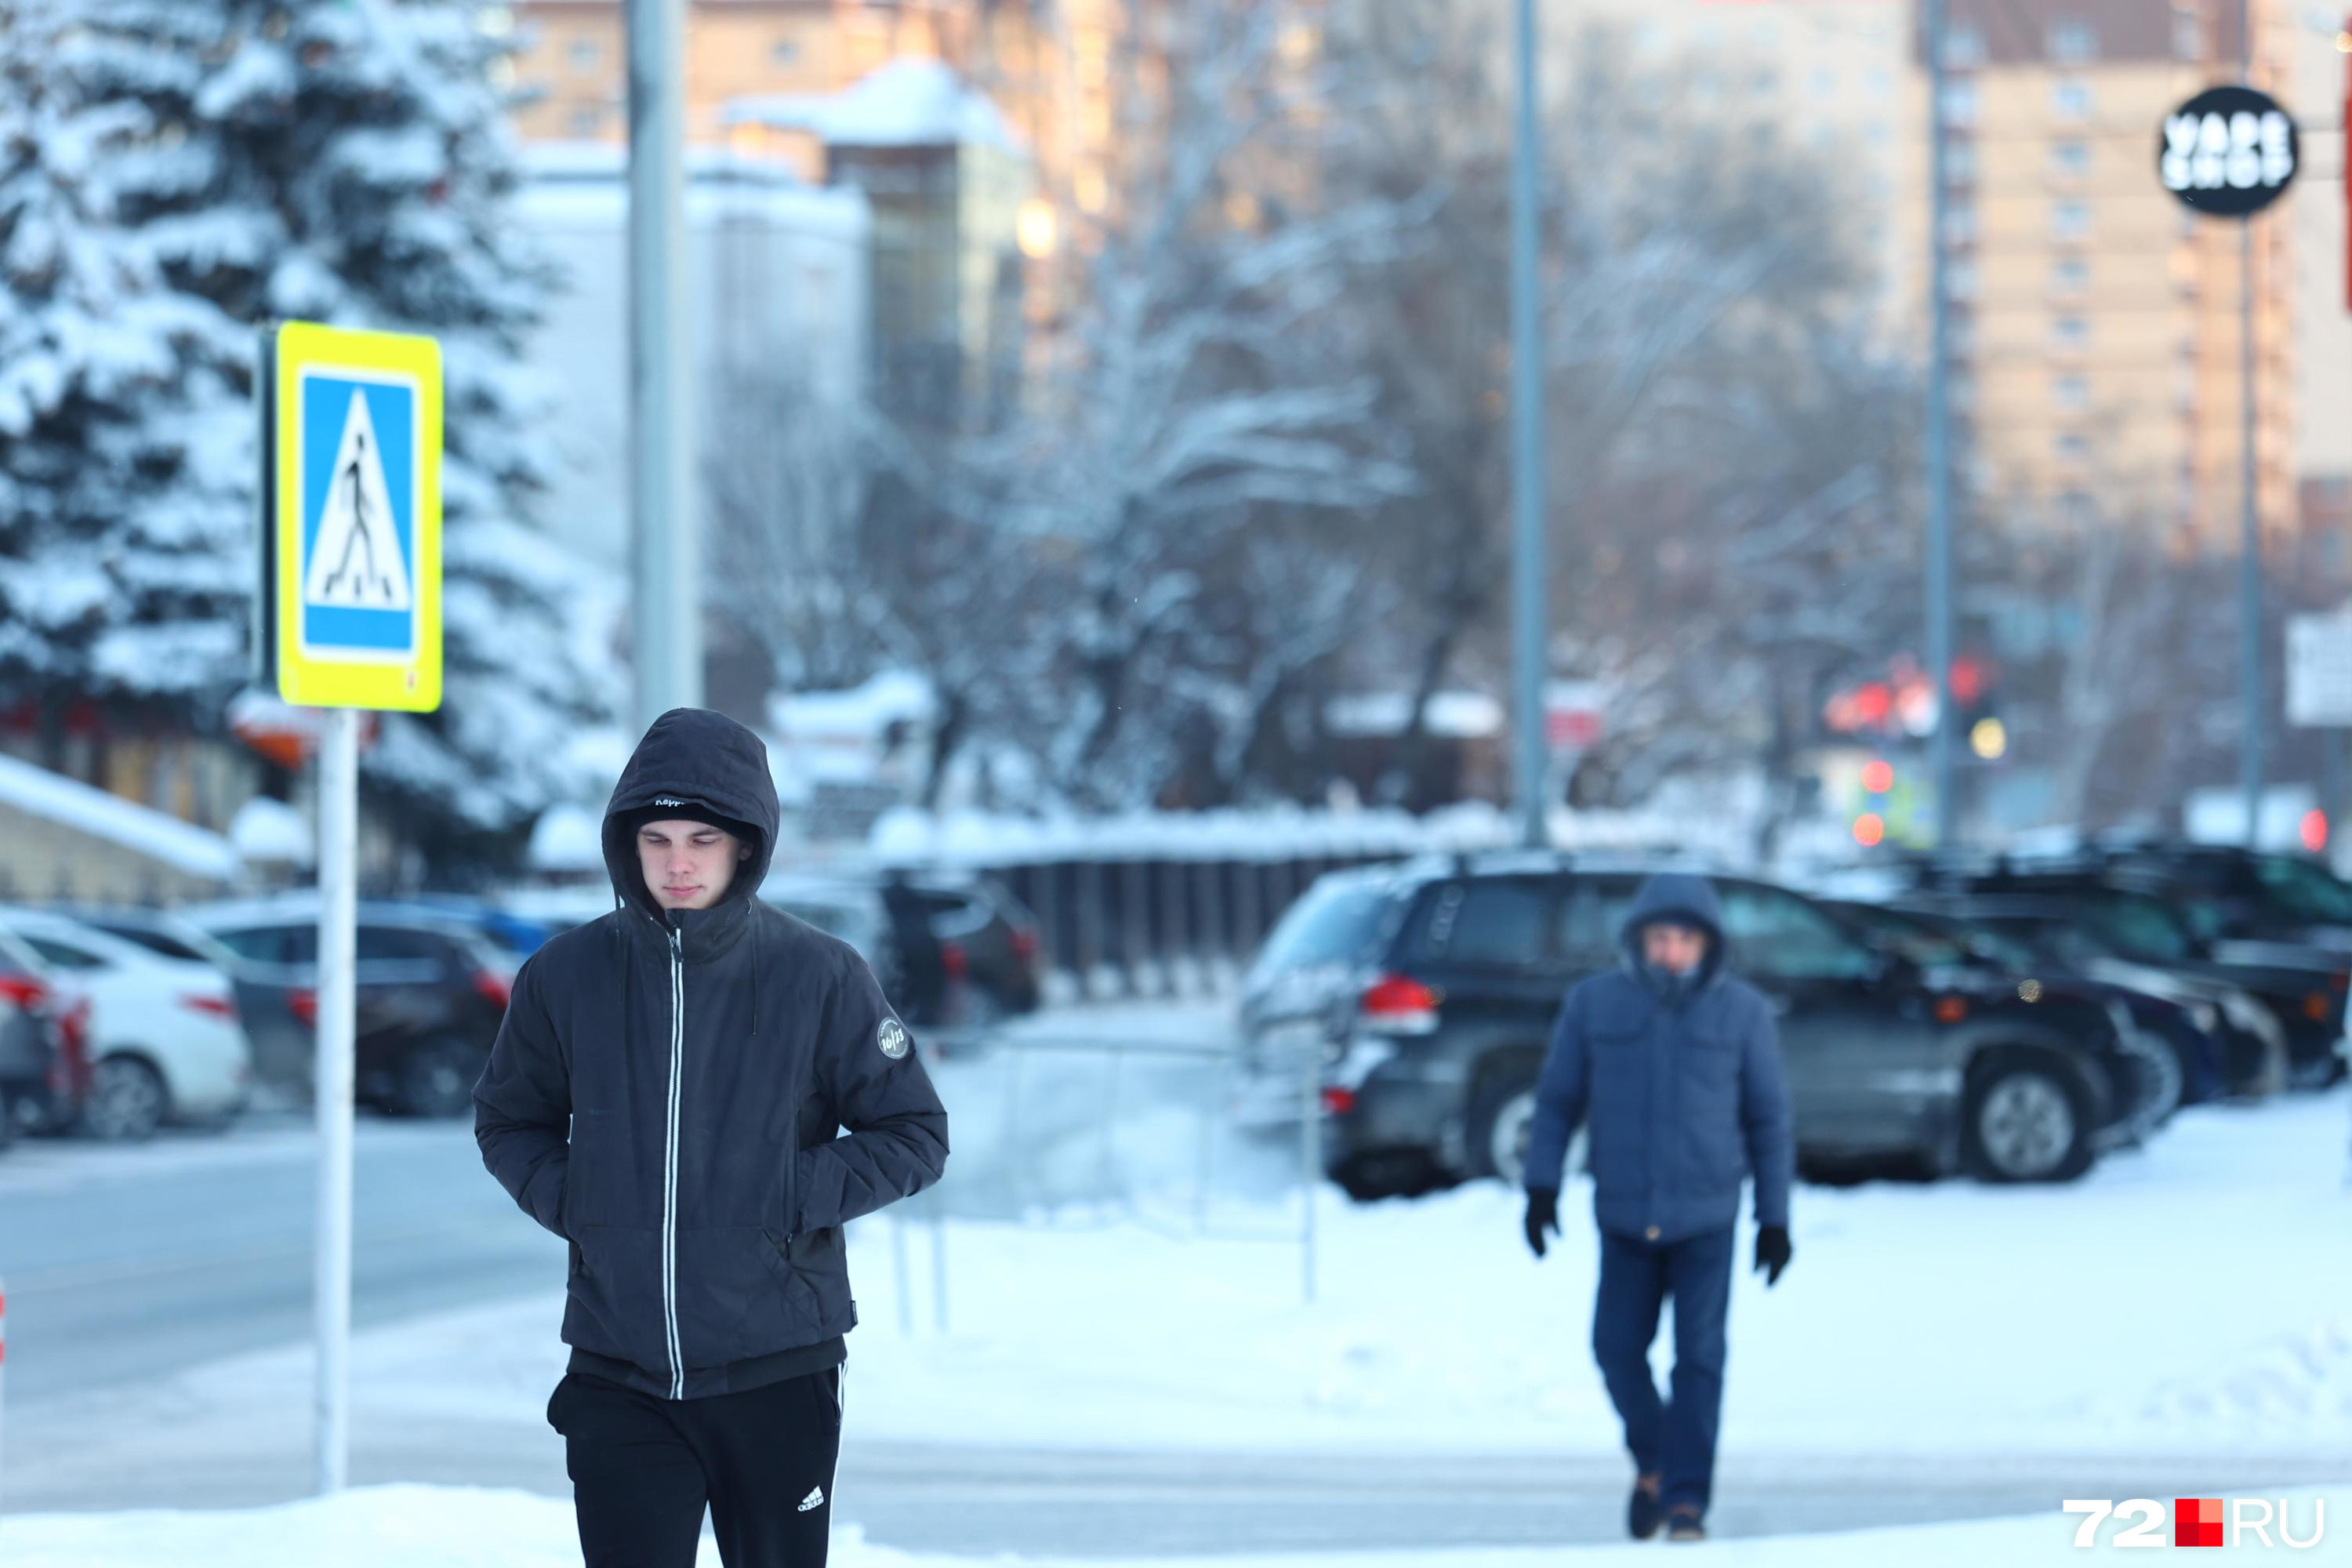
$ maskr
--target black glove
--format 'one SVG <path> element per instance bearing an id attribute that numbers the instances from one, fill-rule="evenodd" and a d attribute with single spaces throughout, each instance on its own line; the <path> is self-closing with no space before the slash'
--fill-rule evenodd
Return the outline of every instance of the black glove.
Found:
<path id="1" fill-rule="evenodd" d="M 1754 1270 L 1767 1271 L 1767 1287 L 1774 1285 L 1793 1257 L 1793 1248 L 1788 1230 L 1784 1226 L 1766 1225 L 1759 1227 L 1755 1242 Z"/>
<path id="2" fill-rule="evenodd" d="M 1529 1247 L 1539 1260 L 1547 1254 L 1547 1245 L 1544 1238 L 1546 1230 L 1555 1236 L 1560 1234 L 1557 1207 L 1558 1193 L 1556 1189 L 1530 1188 L 1528 1192 L 1528 1204 L 1524 1224 L 1525 1232 Z"/>

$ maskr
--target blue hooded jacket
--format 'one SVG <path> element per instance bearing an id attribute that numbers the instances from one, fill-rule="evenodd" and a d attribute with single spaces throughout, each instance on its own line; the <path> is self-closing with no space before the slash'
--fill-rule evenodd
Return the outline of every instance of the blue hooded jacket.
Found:
<path id="1" fill-rule="evenodd" d="M 1580 981 L 1564 999 L 1540 1079 L 1524 1177 L 1528 1188 L 1559 1190 L 1570 1136 L 1588 1118 L 1597 1224 L 1607 1233 L 1657 1241 L 1676 1240 L 1734 1225 L 1744 1175 L 1755 1175 L 1755 1215 L 1759 1225 L 1787 1226 L 1793 1166 L 1793 1116 L 1771 1011 L 1758 991 L 1725 973 L 1721 916 L 1712 886 L 1701 877 L 1664 873 L 1646 881 L 1620 931 L 1622 967 Z M 1709 938 L 1703 966 L 1688 984 L 1669 996 L 1642 973 L 1641 928 L 1667 920 L 1704 929 Z"/>

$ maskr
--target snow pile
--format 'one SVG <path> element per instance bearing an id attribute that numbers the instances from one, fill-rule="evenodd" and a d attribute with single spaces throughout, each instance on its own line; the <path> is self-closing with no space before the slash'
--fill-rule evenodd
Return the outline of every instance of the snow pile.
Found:
<path id="1" fill-rule="evenodd" d="M 238 851 L 249 860 L 308 867 L 314 861 L 313 838 L 310 825 L 303 815 L 287 803 L 265 796 L 255 796 L 239 808 L 231 822 L 230 837 Z"/>
<path id="2" fill-rule="evenodd" d="M 241 871 L 238 847 L 230 838 L 19 759 L 0 755 L 0 802 L 19 811 L 128 848 L 193 876 L 230 882 Z"/>
<path id="3" fill-rule="evenodd" d="M 830 95 L 779 95 L 741 99 L 729 106 L 725 118 L 730 124 L 756 124 L 812 132 L 831 145 L 866 147 L 984 146 L 1017 153 L 1023 150 L 1021 140 L 992 101 L 938 59 L 904 57 L 887 63 L 842 92 Z"/>
<path id="4" fill-rule="evenodd" d="M 543 813 L 534 826 L 529 847 L 527 863 L 531 871 L 545 873 L 573 873 L 604 869 L 602 845 L 602 812 L 586 805 L 559 805 Z"/>
<path id="5" fill-rule="evenodd" d="M 395 1486 L 350 1490 L 331 1498 L 250 1510 L 34 1516 L 0 1520 L 0 1559 L 15 1568 L 564 1568 L 580 1561 L 570 1502 L 507 1490 Z M 1986 1564 L 2064 1564 L 2083 1561 L 2073 1542 L 2080 1519 L 2053 1512 L 2042 1516 L 1818 1535 L 1727 1541 L 1688 1550 L 1694 1560 L 1774 1568 L 1982 1568 Z M 1428 1551 L 1234 1555 L 1208 1559 L 1053 1560 L 1060 1568 L 1149 1568 L 1185 1562 L 1230 1568 L 1545 1568 L 1654 1561 L 1655 1543 L 1549 1550 L 1446 1548 Z M 911 1553 L 869 1544 L 855 1529 L 837 1530 L 829 1560 L 838 1568 L 1013 1568 L 1032 1560 L 1004 1555 L 968 1558 Z M 2285 1493 L 2288 1528 L 2308 1535 L 2319 1506 L 2339 1532 L 2352 1511 L 2352 1493 Z M 715 1542 L 703 1538 L 697 1568 L 718 1568 Z M 2098 1541 L 2108 1544 L 2118 1529 L 2112 1518 L 2100 1525 Z M 2262 1551 L 2250 1540 L 2231 1550 Z"/>

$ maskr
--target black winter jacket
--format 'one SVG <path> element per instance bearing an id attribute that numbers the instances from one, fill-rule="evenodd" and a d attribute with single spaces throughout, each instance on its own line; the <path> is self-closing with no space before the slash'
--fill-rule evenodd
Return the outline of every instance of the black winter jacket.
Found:
<path id="1" fill-rule="evenodd" d="M 946 1117 L 912 1041 L 854 948 L 756 900 L 773 852 L 780 811 L 763 745 L 750 731 L 708 710 L 674 710 L 649 729 L 612 795 L 604 848 L 621 908 L 546 943 L 519 971 L 509 1011 L 475 1094 L 477 1136 L 487 1167 L 530 1215 L 571 1243 L 568 1303 L 562 1329 L 575 1367 L 672 1399 L 743 1391 L 837 1363 L 856 1315 L 846 1272 L 842 1226 L 936 1182 L 948 1154 Z M 625 813 L 672 803 L 686 816 L 719 815 L 752 827 L 757 841 L 722 900 L 708 910 L 663 911 L 645 885 Z"/>

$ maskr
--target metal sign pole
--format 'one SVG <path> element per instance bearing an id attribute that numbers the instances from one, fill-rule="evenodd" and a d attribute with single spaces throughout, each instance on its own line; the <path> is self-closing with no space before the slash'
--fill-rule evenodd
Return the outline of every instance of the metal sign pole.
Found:
<path id="1" fill-rule="evenodd" d="M 358 713 L 349 708 L 328 710 L 320 763 L 318 999 L 314 1085 L 319 1152 L 315 1303 L 317 1347 L 316 1448 L 318 1490 L 323 1495 L 341 1490 L 347 1481 L 349 1436 L 349 1347 L 351 1314 L 355 1005 L 355 944 Z"/>
<path id="2" fill-rule="evenodd" d="M 1515 110 L 1510 208 L 1511 457 L 1513 510 L 1513 626 L 1517 804 L 1522 846 L 1539 848 L 1549 841 L 1543 689 L 1548 669 L 1546 510 L 1543 458 L 1545 368 L 1539 328 L 1539 158 L 1536 16 L 1532 0 L 1517 0 L 1515 17 Z"/>
<path id="3" fill-rule="evenodd" d="M 2254 218 L 2251 214 L 2241 220 L 2242 450 L 2242 552 L 2241 574 L 2242 749 L 2241 769 L 2246 815 L 2245 845 L 2250 848 L 2260 848 L 2260 814 L 2264 766 L 2264 679 L 2262 663 L 2263 557 L 2259 519 L 2258 426 Z M 2252 0 L 2242 0 L 2242 86 L 2253 87 L 2255 16 Z"/>

